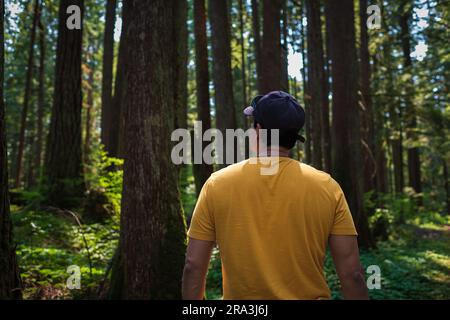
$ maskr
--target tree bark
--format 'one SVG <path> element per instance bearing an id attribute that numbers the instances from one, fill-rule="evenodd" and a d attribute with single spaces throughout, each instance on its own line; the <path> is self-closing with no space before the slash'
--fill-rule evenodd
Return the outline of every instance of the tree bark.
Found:
<path id="1" fill-rule="evenodd" d="M 5 112 L 3 84 L 4 80 L 4 0 L 0 0 L 0 5 L 0 258 L 0 299 L 16 299 L 21 298 L 21 289 L 20 278 L 17 265 L 16 256 L 13 240 L 12 224 L 10 214 L 8 183 L 8 169 L 7 154 Z"/>
<path id="2" fill-rule="evenodd" d="M 352 0 L 342 0 L 338 2 L 333 0 L 325 1 L 330 39 L 330 52 L 332 64 L 333 120 L 332 128 L 333 132 L 333 150 L 332 154 L 333 166 L 333 175 L 340 184 L 347 198 L 359 235 L 358 239 L 361 246 L 366 247 L 371 247 L 373 243 L 369 228 L 366 214 L 363 205 L 363 190 L 360 123 L 357 97 L 358 85 L 357 64 L 355 40 L 354 9 Z"/>
<path id="3" fill-rule="evenodd" d="M 85 138 L 83 150 L 84 157 L 84 161 L 85 165 L 89 165 L 91 162 L 91 141 L 94 122 L 93 116 L 94 102 L 93 94 L 94 88 L 94 71 L 92 66 L 87 66 L 87 91 L 86 111 L 85 128 Z"/>
<path id="4" fill-rule="evenodd" d="M 82 148 L 81 115 L 82 107 L 81 74 L 82 30 L 69 30 L 66 25 L 67 13 L 67 6 L 76 5 L 81 9 L 81 19 L 84 11 L 84 0 L 61 0 L 59 10 L 58 40 L 57 45 L 55 75 L 54 98 L 47 149 L 45 172 L 48 190 L 48 202 L 61 207 L 70 207 L 77 206 L 84 193 L 85 188 L 82 167 Z"/>
<path id="5" fill-rule="evenodd" d="M 21 181 L 23 173 L 23 157 L 25 145 L 25 136 L 29 103 L 31 92 L 31 84 L 33 72 L 34 52 L 34 47 L 35 43 L 36 33 L 37 24 L 39 20 L 39 9 L 40 7 L 39 0 L 36 0 L 34 6 L 33 20 L 32 25 L 30 37 L 30 42 L 28 56 L 26 79 L 25 88 L 23 110 L 22 108 L 21 118 L 19 138 L 19 144 L 17 158 L 15 182 L 15 188 L 19 188 L 21 184 Z"/>
<path id="6" fill-rule="evenodd" d="M 174 17 L 175 27 L 174 39 L 173 41 L 176 45 L 175 69 L 174 82 L 173 89 L 174 87 L 175 124 L 175 128 L 187 128 L 187 112 L 188 114 L 187 97 L 188 93 L 187 89 L 188 71 L 187 67 L 188 63 L 188 40 L 187 17 L 188 9 L 186 0 L 182 0 L 175 6 Z"/>
<path id="7" fill-rule="evenodd" d="M 174 31 L 174 11 L 177 5 L 181 5 L 179 1 L 155 0 L 151 6 L 142 1 L 125 1 L 123 9 L 123 31 L 127 40 L 125 55 L 128 61 L 125 76 L 124 99 L 125 131 L 127 143 L 125 147 L 124 186 L 122 197 L 120 248 L 120 262 L 123 266 L 113 269 L 113 278 L 124 280 L 118 287 L 116 282 L 114 287 L 121 290 L 121 297 L 127 299 L 179 299 L 181 295 L 181 279 L 184 262 L 185 244 L 185 223 L 180 204 L 177 186 L 177 171 L 171 161 L 171 133 L 174 128 L 175 114 L 173 92 L 174 63 L 176 59 L 175 46 L 173 42 Z"/>
<path id="8" fill-rule="evenodd" d="M 263 0 L 263 40 L 261 54 L 261 70 L 262 74 L 261 76 L 262 80 L 261 89 L 262 94 L 266 94 L 272 91 L 281 90 L 282 86 L 282 56 L 280 36 L 280 29 L 281 9 L 282 5 L 281 0 Z"/>
<path id="9" fill-rule="evenodd" d="M 251 0 L 252 12 L 252 25 L 254 41 L 254 47 L 256 67 L 257 79 L 256 84 L 257 84 L 256 88 L 258 93 L 262 95 L 262 83 L 261 76 L 262 78 L 261 65 L 261 36 L 260 23 L 259 4 L 259 0 Z"/>
<path id="10" fill-rule="evenodd" d="M 310 89 L 309 95 L 311 95 L 310 104 L 312 128 L 311 132 L 312 142 L 312 165 L 316 168 L 320 170 L 323 168 L 322 159 L 322 113 L 324 93 L 323 94 L 324 72 L 324 65 L 321 29 L 320 6 L 319 2 L 312 0 L 306 0 L 306 12 L 308 24 L 307 33 L 308 48 L 307 52 L 308 60 L 308 78 Z"/>
<path id="11" fill-rule="evenodd" d="M 236 128 L 236 122 L 232 80 L 231 63 L 230 29 L 229 20 L 229 9 L 227 0 L 209 0 L 209 19 L 211 27 L 211 36 L 213 63 L 213 76 L 215 92 L 216 126 L 222 133 L 224 137 L 224 145 L 226 145 L 225 130 Z M 224 162 L 228 162 L 226 148 L 223 148 Z M 219 164 L 222 168 L 225 165 Z"/>
<path id="12" fill-rule="evenodd" d="M 114 52 L 114 33 L 116 9 L 116 0 L 107 0 L 106 5 L 106 11 L 105 26 L 103 48 L 102 92 L 101 123 L 101 141 L 105 146 L 105 150 L 109 152 L 110 151 L 109 140 L 110 128 L 116 124 L 111 123 L 112 99 L 113 68 Z"/>
<path id="13" fill-rule="evenodd" d="M 194 0 L 194 28 L 195 42 L 196 88 L 198 119 L 202 124 L 202 136 L 205 130 L 211 129 L 210 103 L 209 82 L 208 57 L 206 22 L 206 17 L 205 0 Z M 193 164 L 193 168 L 196 188 L 196 192 L 198 195 L 202 187 L 205 182 L 213 172 L 213 167 L 203 162 L 200 164 Z M 203 143 L 203 148 L 205 147 L 205 143 Z"/>

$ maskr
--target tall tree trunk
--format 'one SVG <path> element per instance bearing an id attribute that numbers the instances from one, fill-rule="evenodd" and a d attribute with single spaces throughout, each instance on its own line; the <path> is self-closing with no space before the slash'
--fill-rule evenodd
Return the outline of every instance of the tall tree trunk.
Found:
<path id="1" fill-rule="evenodd" d="M 48 202 L 61 207 L 70 207 L 78 205 L 85 189 L 82 168 L 82 148 L 81 115 L 82 107 L 81 74 L 82 30 L 69 30 L 66 25 L 67 13 L 68 6 L 77 5 L 81 10 L 81 19 L 83 15 L 84 5 L 84 0 L 61 0 L 59 10 L 58 40 L 57 45 L 55 74 L 54 97 L 48 143 L 46 153 L 46 161 L 45 172 L 48 189 Z"/>
<path id="2" fill-rule="evenodd" d="M 216 126 L 222 133 L 224 137 L 224 145 L 226 145 L 225 130 L 236 128 L 236 122 L 232 80 L 231 63 L 230 29 L 229 22 L 229 10 L 227 0 L 209 0 L 209 19 L 211 27 L 211 36 L 213 63 L 213 76 L 215 92 L 216 122 Z M 224 163 L 234 162 L 234 158 L 227 161 L 227 153 L 224 147 Z"/>
<path id="3" fill-rule="evenodd" d="M 42 157 L 44 141 L 43 124 L 44 113 L 45 95 L 45 61 L 46 57 L 45 38 L 45 31 L 44 26 L 41 18 L 39 24 L 39 47 L 40 51 L 39 62 L 39 73 L 38 77 L 39 85 L 38 90 L 37 119 L 37 123 L 36 125 L 37 129 L 35 147 L 34 162 L 34 166 L 36 171 L 37 183 L 41 183 L 42 163 Z M 42 17 L 42 2 L 41 5 L 41 13 L 40 18 Z"/>
<path id="4" fill-rule="evenodd" d="M 312 129 L 311 133 L 312 139 L 312 165 L 318 169 L 322 169 L 322 121 L 322 113 L 324 93 L 323 94 L 324 72 L 324 63 L 323 56 L 321 19 L 320 14 L 320 3 L 313 0 L 306 0 L 306 11 L 308 24 L 307 33 L 308 48 L 307 52 L 308 60 L 308 78 L 310 89 L 309 95 L 311 96 L 310 103 Z"/>
<path id="5" fill-rule="evenodd" d="M 105 147 L 106 151 L 110 152 L 109 140 L 110 128 L 117 124 L 111 123 L 112 99 L 113 66 L 114 54 L 114 33 L 116 9 L 116 0 L 107 0 L 106 5 L 106 12 L 104 36 L 103 49 L 102 91 L 101 124 L 101 140 Z"/>
<path id="6" fill-rule="evenodd" d="M 188 71 L 187 67 L 188 63 L 188 40 L 187 17 L 188 12 L 187 1 L 183 0 L 175 6 L 174 17 L 175 27 L 174 40 L 173 40 L 176 45 L 175 52 L 176 55 L 174 68 L 176 73 L 174 76 L 174 82 L 173 89 L 174 87 L 175 115 L 175 128 L 187 128 L 187 115 L 188 111 L 187 100 L 187 89 Z"/>
<path id="7" fill-rule="evenodd" d="M 263 0 L 263 36 L 261 56 L 262 60 L 261 61 L 262 82 L 261 89 L 262 94 L 265 94 L 271 91 L 280 90 L 282 87 L 282 69 L 281 56 L 282 58 L 280 35 L 280 28 L 281 10 L 282 4 L 281 0 Z"/>
<path id="8" fill-rule="evenodd" d="M 305 163 L 311 163 L 312 154 L 311 135 L 311 111 L 310 106 L 309 85 L 307 75 L 307 66 L 306 59 L 307 51 L 305 29 L 303 22 L 305 15 L 305 0 L 302 0 L 301 4 L 300 13 L 300 18 L 301 28 L 300 32 L 301 36 L 300 42 L 300 46 L 302 58 L 302 67 L 301 71 L 303 87 L 303 97 L 306 116 L 305 129 L 306 137 L 306 141 L 304 145 L 305 155 Z"/>
<path id="9" fill-rule="evenodd" d="M 84 160 L 85 165 L 89 165 L 91 162 L 91 141 L 94 122 L 93 116 L 94 102 L 93 94 L 94 90 L 94 71 L 91 66 L 88 66 L 87 82 L 87 95 L 86 108 L 85 131 L 85 139 L 83 148 Z"/>
<path id="10" fill-rule="evenodd" d="M 9 195 L 8 186 L 8 171 L 5 116 L 4 95 L 3 87 L 4 77 L 4 0 L 0 0 L 0 5 L 0 258 L 0 299 L 16 299 L 21 297 L 21 291 L 20 276 L 19 276 L 13 239 L 12 225 L 10 217 Z"/>
<path id="11" fill-rule="evenodd" d="M 126 81 L 125 76 L 128 60 L 126 56 L 127 45 L 126 42 L 126 34 L 122 31 L 120 39 L 118 58 L 115 80 L 114 96 L 112 103 L 112 108 L 110 111 L 109 142 L 109 153 L 111 157 L 123 157 L 125 145 L 124 136 L 124 116 L 123 112 L 124 96 L 124 89 L 126 85 Z"/>
<path id="12" fill-rule="evenodd" d="M 386 94 L 388 98 L 387 103 L 390 121 L 391 123 L 391 131 L 388 140 L 390 143 L 392 154 L 393 171 L 394 189 L 395 193 L 400 194 L 403 192 L 404 184 L 403 152 L 402 114 L 401 112 L 401 108 L 397 100 L 394 96 L 394 84 L 392 58 L 391 44 L 393 40 L 389 34 L 389 27 L 382 18 L 382 26 L 384 30 L 386 38 L 385 42 L 383 44 L 383 60 L 386 70 Z M 381 6 L 381 11 L 382 17 L 385 17 L 385 11 L 384 6 Z"/>
<path id="13" fill-rule="evenodd" d="M 125 55 L 128 61 L 125 77 L 124 97 L 125 125 L 126 140 L 132 142 L 125 145 L 124 186 L 122 197 L 120 252 L 122 267 L 113 270 L 113 278 L 118 279 L 123 278 L 121 297 L 127 299 L 179 299 L 181 295 L 181 279 L 184 262 L 185 244 L 185 224 L 180 204 L 177 186 L 177 172 L 170 158 L 171 148 L 170 136 L 174 128 L 175 114 L 173 88 L 174 67 L 176 58 L 175 47 L 173 40 L 175 30 L 174 13 L 177 5 L 181 5 L 180 1 L 154 0 L 151 6 L 142 1 L 125 1 L 123 9 L 123 31 L 127 40 Z M 119 271 L 123 271 L 123 277 L 117 276 Z"/>
<path id="14" fill-rule="evenodd" d="M 367 15 L 367 0 L 359 0 L 360 29 L 360 85 L 363 110 L 362 115 L 362 123 L 363 139 L 365 142 L 365 148 L 363 148 L 364 168 L 364 188 L 365 192 L 375 189 L 376 164 L 374 150 L 375 152 L 374 137 L 374 119 L 372 107 L 370 80 L 371 76 L 370 63 L 370 56 L 368 44 Z"/>
<path id="15" fill-rule="evenodd" d="M 244 17 L 244 12 L 243 0 L 239 0 L 239 12 L 240 34 L 241 56 L 241 62 L 242 84 L 242 93 L 244 105 L 248 103 L 247 98 L 247 84 L 246 63 L 246 52 L 244 34 L 245 30 Z"/>
<path id="16" fill-rule="evenodd" d="M 355 40 L 354 11 L 353 0 L 328 0 L 325 2 L 330 38 L 330 52 L 332 64 L 333 118 L 333 150 L 332 154 L 333 162 L 333 175 L 340 184 L 347 198 L 359 235 L 358 239 L 361 246 L 368 247 L 373 245 L 366 214 L 363 205 L 363 189 L 361 143 L 359 112 L 357 97 L 358 85 L 357 64 Z"/>
<path id="17" fill-rule="evenodd" d="M 331 153 L 332 149 L 331 142 L 330 115 L 329 99 L 330 85 L 330 81 L 329 81 L 331 70 L 330 72 L 329 57 L 329 41 L 328 28 L 324 28 L 325 37 L 323 46 L 325 47 L 324 63 L 323 92 L 323 98 L 322 117 L 321 115 L 322 123 L 322 149 L 323 157 L 324 171 L 331 173 L 332 169 L 332 164 Z"/>
<path id="18" fill-rule="evenodd" d="M 290 88 L 289 89 L 289 84 L 288 61 L 288 44 L 287 40 L 288 34 L 288 19 L 287 0 L 282 0 L 282 40 L 283 38 L 281 49 L 281 57 L 282 73 L 281 82 L 282 84 L 280 88 L 285 92 L 289 92 Z"/>
<path id="19" fill-rule="evenodd" d="M 34 49 L 36 34 L 37 24 L 39 20 L 39 0 L 35 0 L 34 8 L 33 19 L 30 37 L 30 43 L 29 47 L 27 68 L 25 88 L 23 110 L 22 108 L 21 118 L 19 138 L 19 144 L 17 158 L 15 182 L 15 188 L 19 188 L 21 184 L 21 181 L 23 173 L 23 158 L 25 143 L 25 134 L 27 121 L 27 117 L 31 92 L 31 84 L 33 72 L 34 53 Z"/>
<path id="20" fill-rule="evenodd" d="M 405 96 L 404 101 L 408 111 L 405 117 L 408 124 L 407 137 L 412 143 L 416 143 L 418 138 L 416 133 L 417 123 L 416 107 L 415 107 L 413 99 L 414 91 L 414 86 L 412 74 L 411 45 L 411 39 L 409 23 L 412 18 L 413 3 L 409 0 L 403 0 L 400 6 L 400 25 L 401 29 L 400 33 L 403 55 L 403 64 L 404 74 L 409 76 L 408 82 L 405 87 Z M 419 193 L 422 191 L 421 182 L 421 173 L 420 166 L 419 149 L 416 147 L 409 147 L 407 151 L 409 186 L 413 188 L 415 192 Z"/>
<path id="21" fill-rule="evenodd" d="M 261 36 L 260 21 L 259 4 L 259 0 L 251 0 L 252 12 L 252 24 L 254 43 L 254 47 L 256 67 L 257 79 L 256 84 L 257 92 L 262 95 L 262 83 L 261 79 L 262 75 L 261 66 Z"/>
<path id="22" fill-rule="evenodd" d="M 196 90 L 198 117 L 198 119 L 202 124 L 202 136 L 205 130 L 211 129 L 210 103 L 209 82 L 208 59 L 207 37 L 206 26 L 206 17 L 205 0 L 194 0 L 194 28 L 195 42 Z M 203 162 L 200 164 L 193 164 L 194 177 L 195 179 L 196 192 L 198 195 L 202 187 L 205 182 L 213 172 L 213 167 Z M 203 143 L 203 147 L 205 147 L 205 143 Z"/>

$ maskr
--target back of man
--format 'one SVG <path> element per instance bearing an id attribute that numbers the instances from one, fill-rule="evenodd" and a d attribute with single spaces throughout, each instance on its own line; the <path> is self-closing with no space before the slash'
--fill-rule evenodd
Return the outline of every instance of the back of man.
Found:
<path id="1" fill-rule="evenodd" d="M 330 235 L 357 235 L 354 224 L 342 191 L 338 184 L 327 174 L 287 157 L 274 158 L 278 166 L 275 174 L 262 174 L 261 169 L 267 166 L 254 158 L 232 165 L 213 174 L 205 184 L 199 197 L 188 234 L 190 238 L 207 241 L 215 241 L 218 245 L 222 262 L 224 299 L 326 299 L 331 297 L 323 272 L 323 267 L 327 243 Z"/>

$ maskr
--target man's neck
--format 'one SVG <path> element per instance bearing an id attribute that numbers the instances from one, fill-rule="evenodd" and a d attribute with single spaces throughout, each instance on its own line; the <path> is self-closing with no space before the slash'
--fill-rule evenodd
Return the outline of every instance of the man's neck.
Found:
<path id="1" fill-rule="evenodd" d="M 266 152 L 261 151 L 259 154 L 259 156 L 278 157 L 291 157 L 290 150 L 287 149 L 282 147 L 268 147 Z"/>

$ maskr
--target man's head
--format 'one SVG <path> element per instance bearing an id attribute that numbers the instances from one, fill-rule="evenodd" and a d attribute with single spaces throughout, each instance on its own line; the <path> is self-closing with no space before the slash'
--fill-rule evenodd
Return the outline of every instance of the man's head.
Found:
<path id="1" fill-rule="evenodd" d="M 270 137 L 270 130 L 275 129 L 279 129 L 279 146 L 290 150 L 294 147 L 297 140 L 304 142 L 305 140 L 298 132 L 302 129 L 305 123 L 305 112 L 296 99 L 287 93 L 282 91 L 274 91 L 262 96 L 258 96 L 254 98 L 250 106 L 244 109 L 244 115 L 253 116 L 254 128 L 268 129 L 267 140 L 267 145 L 271 146 Z"/>

